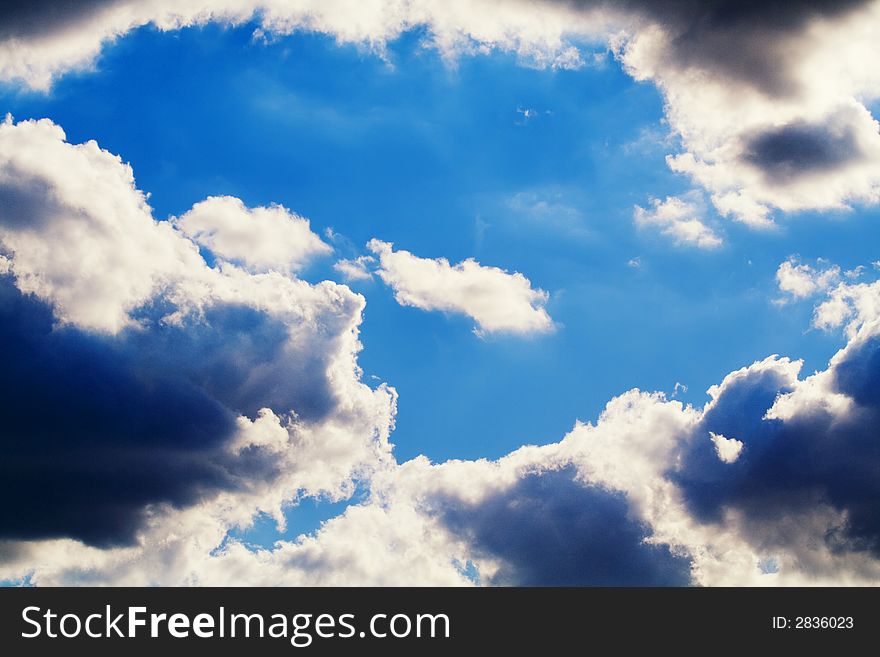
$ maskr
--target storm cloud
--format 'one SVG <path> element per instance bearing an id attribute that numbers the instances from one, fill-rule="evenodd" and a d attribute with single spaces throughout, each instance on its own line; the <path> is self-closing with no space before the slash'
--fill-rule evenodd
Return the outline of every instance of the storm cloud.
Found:
<path id="1" fill-rule="evenodd" d="M 245 521 L 258 508 L 271 511 L 303 492 L 340 494 L 355 471 L 382 460 L 394 394 L 362 386 L 353 355 L 359 347 L 355 333 L 363 306 L 362 298 L 330 281 L 313 286 L 285 272 L 250 273 L 214 254 L 210 268 L 195 245 L 168 222 L 156 222 L 128 166 L 93 143 L 67 144 L 63 131 L 49 120 L 14 123 L 10 117 L 0 124 L 0 239 L 0 340 L 4 356 L 0 364 L 0 482 L 0 491 L 10 503 L 0 513 L 0 539 L 24 541 L 67 537 L 101 547 L 136 544 L 142 531 L 160 515 L 206 505 L 223 493 L 240 497 L 240 509 L 228 513 Z M 237 229 L 259 248 L 261 236 L 243 216 Z M 335 451 L 324 453 L 321 435 L 332 436 Z M 306 224 L 299 227 L 304 240 L 318 240 Z"/>
<path id="2" fill-rule="evenodd" d="M 148 503 L 191 504 L 210 491 L 236 486 L 230 457 L 224 448 L 236 429 L 235 414 L 197 386 L 171 371 L 156 372 L 147 377 L 123 341 L 90 336 L 74 328 L 53 330 L 53 315 L 46 305 L 14 288 L 8 275 L 0 283 L 0 338 L 4 353 L 0 383 L 0 416 L 4 425 L 0 434 L 0 494 L 9 502 L 0 509 L 0 538 L 23 539 L 73 537 L 98 546 L 131 542 Z"/>
<path id="3" fill-rule="evenodd" d="M 880 513 L 875 502 L 880 496 L 880 443 L 880 397 L 877 393 L 880 370 L 880 338 L 873 336 L 849 348 L 833 366 L 829 395 L 841 395 L 855 402 L 845 413 L 834 414 L 821 405 L 810 406 L 783 419 L 767 416 L 780 395 L 792 394 L 796 387 L 775 368 L 757 369 L 724 387 L 723 392 L 703 416 L 694 441 L 670 476 L 681 487 L 691 511 L 703 522 L 723 522 L 724 514 L 735 510 L 744 520 L 744 530 L 757 545 L 797 551 L 805 537 L 799 533 L 812 524 L 811 517 L 825 509 L 838 519 L 812 540 L 824 541 L 829 550 L 841 553 L 867 551 L 880 558 Z M 708 438 L 709 431 L 742 441 L 742 453 L 732 462 L 721 461 Z"/>
<path id="4" fill-rule="evenodd" d="M 848 126 L 843 126 L 842 130 L 837 127 L 796 122 L 782 127 L 757 134 L 747 140 L 743 159 L 763 172 L 771 180 L 784 182 L 802 175 L 832 170 L 852 162 L 856 162 L 864 157 L 857 139 Z"/>
<path id="5" fill-rule="evenodd" d="M 563 469 L 526 475 L 510 487 L 486 497 L 477 504 L 469 505 L 450 499 L 438 502 L 443 523 L 453 534 L 464 537 L 479 554 L 501 560 L 502 566 L 484 584 L 523 586 L 683 586 L 690 582 L 689 559 L 671 554 L 668 546 L 648 543 L 649 527 L 633 518 L 625 495 L 576 481 L 576 468 L 570 466 Z"/>
<path id="6" fill-rule="evenodd" d="M 109 7 L 121 4 L 120 0 L 0 0 L 0 13 L 3 17 L 0 27 L 0 39 L 13 37 L 17 38 L 38 36 L 60 30 L 75 29 L 95 14 Z"/>
<path id="7" fill-rule="evenodd" d="M 606 0 L 560 0 L 581 10 L 620 13 L 663 29 L 668 35 L 670 47 L 664 54 L 670 64 L 680 68 L 693 68 L 719 75 L 732 82 L 753 86 L 770 95 L 783 96 L 797 91 L 797 82 L 792 75 L 791 58 L 795 56 L 791 43 L 812 19 L 838 19 L 868 4 L 868 0 L 805 0 L 797 1 L 775 0 L 764 1 L 756 0 L 675 0 L 657 3 L 643 0 L 625 0 L 621 2 L 610 2 Z"/>

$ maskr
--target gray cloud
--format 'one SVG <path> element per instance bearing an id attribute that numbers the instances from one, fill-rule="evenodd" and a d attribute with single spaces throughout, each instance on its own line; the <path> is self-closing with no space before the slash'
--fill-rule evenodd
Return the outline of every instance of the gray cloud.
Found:
<path id="1" fill-rule="evenodd" d="M 587 10 L 601 9 L 611 12 L 622 12 L 643 21 L 660 26 L 670 35 L 671 50 L 667 54 L 678 67 L 703 69 L 758 88 L 769 95 L 786 95 L 796 91 L 796 84 L 790 75 L 789 66 L 797 55 L 791 51 L 789 40 L 797 35 L 812 18 L 838 18 L 866 4 L 869 0 L 745 0 L 668 0 L 660 3 L 643 0 L 626 0 L 611 2 L 607 0 L 549 0 Z"/>
<path id="2" fill-rule="evenodd" d="M 0 538 L 19 539 L 73 537 L 98 546 L 131 542 L 149 503 L 190 504 L 214 490 L 236 487 L 232 461 L 223 449 L 235 430 L 234 414 L 191 382 L 167 369 L 146 377 L 126 343 L 88 336 L 74 329 L 53 330 L 52 312 L 42 303 L 15 290 L 8 275 L 0 279 L 0 336 L 5 354 L 0 372 L 0 416 L 4 420 L 0 439 L 0 495 L 5 500 L 0 509 Z"/>
<path id="3" fill-rule="evenodd" d="M 773 182 L 783 182 L 804 174 L 826 171 L 862 159 L 863 155 L 855 135 L 846 125 L 843 130 L 836 126 L 796 122 L 782 127 L 757 134 L 746 140 L 743 160 L 759 169 Z"/>
<path id="4" fill-rule="evenodd" d="M 214 499 L 221 492 L 241 493 L 243 516 L 252 505 L 277 506 L 303 489 L 322 491 L 340 488 L 365 458 L 375 459 L 382 428 L 373 428 L 386 391 L 375 395 L 359 382 L 352 352 L 358 346 L 352 332 L 360 317 L 362 300 L 345 288 L 328 282 L 314 286 L 279 273 L 253 275 L 231 266 L 208 267 L 196 248 L 168 222 L 156 222 L 122 160 L 96 147 L 67 144 L 62 131 L 49 121 L 13 123 L 0 122 L 0 339 L 5 355 L 0 361 L 0 494 L 7 502 L 0 511 L 0 540 L 25 540 L 70 537 L 99 546 L 130 544 L 137 539 L 146 518 Z M 343 440 L 326 459 L 316 434 L 325 423 L 339 425 Z M 119 317 L 118 323 L 91 322 L 82 309 Z"/>
<path id="5" fill-rule="evenodd" d="M 66 29 L 74 28 L 84 23 L 95 14 L 111 6 L 121 4 L 123 0 L 0 0 L 0 39 L 13 37 L 18 38 L 35 37 Z"/>
<path id="6" fill-rule="evenodd" d="M 667 546 L 645 543 L 649 528 L 632 518 L 626 496 L 576 481 L 576 469 L 570 468 L 528 475 L 509 488 L 488 497 L 475 505 L 465 505 L 453 499 L 440 500 L 440 516 L 448 529 L 469 541 L 477 551 L 502 561 L 502 569 L 486 584 L 531 586 L 682 586 L 690 582 L 690 565 L 687 559 L 672 555 Z"/>
<path id="7" fill-rule="evenodd" d="M 61 211 L 71 211 L 55 201 L 53 188 L 49 181 L 38 177 L 27 175 L 8 165 L 3 172 L 3 180 L 0 186 L 0 224 L 17 229 L 36 229 L 44 225 L 50 217 Z"/>
<path id="8" fill-rule="evenodd" d="M 880 338 L 875 337 L 848 351 L 846 357 L 833 367 L 835 392 L 850 396 L 857 404 L 845 417 L 833 416 L 821 406 L 803 411 L 784 420 L 763 418 L 778 395 L 791 391 L 774 371 L 753 373 L 726 388 L 714 407 L 706 412 L 691 444 L 671 478 L 681 486 L 692 512 L 704 522 L 719 522 L 725 510 L 735 510 L 745 515 L 747 532 L 758 545 L 798 550 L 809 531 L 809 518 L 824 506 L 837 510 L 843 520 L 823 536 L 810 536 L 810 540 L 824 541 L 833 552 L 869 551 L 880 558 L 880 510 L 875 501 L 880 498 L 880 444 L 876 428 L 880 425 Z M 720 462 L 708 437 L 709 430 L 744 442 L 742 455 L 733 463 Z"/>

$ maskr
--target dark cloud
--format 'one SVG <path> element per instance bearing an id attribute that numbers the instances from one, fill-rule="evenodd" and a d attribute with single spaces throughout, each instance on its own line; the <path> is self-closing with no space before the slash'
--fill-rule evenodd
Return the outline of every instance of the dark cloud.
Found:
<path id="1" fill-rule="evenodd" d="M 797 91 L 796 82 L 789 76 L 789 66 L 799 54 L 790 48 L 790 39 L 797 36 L 811 19 L 818 17 L 836 18 L 867 4 L 868 0 L 667 0 L 660 2 L 645 0 L 547 0 L 551 2 L 562 2 L 584 9 L 602 8 L 610 11 L 623 13 L 652 24 L 660 25 L 671 37 L 670 62 L 681 68 L 694 68 L 718 74 L 758 88 L 771 95 L 785 95 Z"/>
<path id="2" fill-rule="evenodd" d="M 564 0 L 575 6 L 589 8 L 599 6 L 612 9 L 619 8 L 652 16 L 658 21 L 676 25 L 704 25 L 716 29 L 732 27 L 767 26 L 782 29 L 795 29 L 801 27 L 806 20 L 816 15 L 835 16 L 844 13 L 853 7 L 865 4 L 864 0 L 664 0 L 658 3 L 647 0 Z"/>
<path id="3" fill-rule="evenodd" d="M 835 365 L 834 371 L 835 385 L 841 392 L 850 396 L 859 404 L 864 407 L 880 409 L 880 337 L 875 337 L 866 341 L 857 348 L 851 350 L 845 359 Z"/>
<path id="4" fill-rule="evenodd" d="M 513 486 L 474 505 L 464 505 L 453 499 L 442 500 L 439 507 L 441 519 L 451 531 L 469 540 L 476 549 L 503 562 L 501 570 L 486 584 L 530 586 L 662 586 L 687 585 L 690 581 L 690 564 L 688 560 L 671 554 L 668 547 L 644 543 L 649 529 L 630 518 L 628 500 L 622 495 L 577 482 L 573 468 L 525 476 Z"/>
<path id="5" fill-rule="evenodd" d="M 805 411 L 786 421 L 763 419 L 777 392 L 786 392 L 772 375 L 751 376 L 734 386 L 719 399 L 718 410 L 707 413 L 696 435 L 696 440 L 683 456 L 680 467 L 670 475 L 682 488 L 691 511 L 704 522 L 719 521 L 725 508 L 741 512 L 746 520 L 751 541 L 766 547 L 796 548 L 794 536 L 807 527 L 806 519 L 822 504 L 846 513 L 846 520 L 824 536 L 812 537 L 837 551 L 869 551 L 880 557 L 880 424 L 880 338 L 874 338 L 847 353 L 847 357 L 833 368 L 838 391 L 852 396 L 858 404 L 847 418 L 834 418 L 822 410 Z M 744 442 L 744 449 L 735 463 L 727 464 L 718 460 L 707 432 L 712 431 Z"/>
<path id="6" fill-rule="evenodd" d="M 28 555 L 28 551 L 22 543 L 14 541 L 8 541 L 0 540 L 0 563 L 6 563 L 17 560 Z"/>
<path id="7" fill-rule="evenodd" d="M 301 418 L 311 420 L 324 419 L 335 407 L 335 397 L 327 374 L 329 349 L 323 349 L 315 342 L 300 346 L 292 355 L 284 351 L 291 348 L 288 338 L 290 329 L 284 322 L 263 312 L 241 304 L 224 304 L 208 307 L 197 321 L 189 321 L 184 330 L 153 321 L 150 331 L 130 334 L 129 339 L 132 350 L 138 353 L 145 369 L 153 372 L 176 371 L 225 405 L 253 418 L 261 408 L 269 408 L 277 414 L 285 414 L 294 409 Z M 147 308 L 145 314 L 155 316 L 162 315 L 161 309 Z M 283 373 L 279 373 L 279 363 L 283 363 Z"/>
<path id="8" fill-rule="evenodd" d="M 851 129 L 840 129 L 830 126 L 797 122 L 775 129 L 760 133 L 746 140 L 743 160 L 758 168 L 773 182 L 783 182 L 805 174 L 828 171 L 862 158 L 863 154 Z"/>
<path id="9" fill-rule="evenodd" d="M 99 12 L 113 5 L 121 4 L 121 0 L 0 0 L 0 40 L 12 37 L 23 38 L 45 35 L 68 28 L 74 28 Z"/>
<path id="10" fill-rule="evenodd" d="M 13 166 L 5 166 L 3 172 L 4 180 L 0 187 L 0 223 L 17 230 L 25 228 L 36 229 L 44 226 L 49 218 L 61 211 L 71 212 L 70 208 L 65 208 L 54 200 L 54 189 L 48 181 L 20 172 Z"/>
<path id="11" fill-rule="evenodd" d="M 0 278 L 0 343 L 3 353 L 0 363 L 0 495 L 5 501 L 0 510 L 0 539 L 26 539 L 72 537 L 99 546 L 131 542 L 149 504 L 189 505 L 222 489 L 235 489 L 243 479 L 257 473 L 262 481 L 276 475 L 271 458 L 256 448 L 234 458 L 226 448 L 235 428 L 236 411 L 174 365 L 172 358 L 148 363 L 150 353 L 140 353 L 136 339 L 95 337 L 72 328 L 53 328 L 52 311 L 33 297 L 20 294 L 7 275 Z M 229 373 L 233 385 L 243 374 Z"/>

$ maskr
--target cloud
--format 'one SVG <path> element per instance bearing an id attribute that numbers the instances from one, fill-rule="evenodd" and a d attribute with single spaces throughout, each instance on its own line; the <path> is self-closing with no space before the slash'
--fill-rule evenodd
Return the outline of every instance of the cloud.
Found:
<path id="1" fill-rule="evenodd" d="M 780 304 L 824 294 L 824 298 L 815 308 L 812 323 L 814 327 L 826 330 L 832 330 L 845 325 L 847 334 L 851 339 L 864 327 L 880 316 L 880 281 L 856 283 L 865 273 L 866 268 L 861 265 L 841 273 L 841 268 L 819 257 L 816 266 L 800 263 L 795 255 L 779 265 L 776 276 L 779 289 L 786 295 L 775 301 Z"/>
<path id="2" fill-rule="evenodd" d="M 847 405 L 815 404 L 815 390 L 810 390 L 803 404 L 796 403 L 803 383 L 795 377 L 800 365 L 772 358 L 729 377 L 719 388 L 713 404 L 704 414 L 699 428 L 715 433 L 734 431 L 743 444 L 742 453 L 735 462 L 711 465 L 708 442 L 695 442 L 683 453 L 681 464 L 672 475 L 681 487 L 691 512 L 704 522 L 723 523 L 733 516 L 745 541 L 782 554 L 818 575 L 833 568 L 834 555 L 865 561 L 864 569 L 873 569 L 880 554 L 880 522 L 873 502 L 878 492 L 876 479 L 871 473 L 878 465 L 871 428 L 876 420 L 878 396 L 861 392 L 872 388 L 876 369 L 865 350 L 871 350 L 877 338 L 871 338 L 851 344 L 833 360 L 829 372 L 820 374 L 829 396 L 841 394 L 853 402 Z M 773 410 L 778 398 L 789 400 L 784 418 Z"/>
<path id="3" fill-rule="evenodd" d="M 440 515 L 447 530 L 458 536 L 463 536 L 474 551 L 472 558 L 497 560 L 500 567 L 482 582 L 489 585 L 538 586 L 678 586 L 690 583 L 690 564 L 688 559 L 671 553 L 668 546 L 645 542 L 651 530 L 630 517 L 629 506 L 624 495 L 577 482 L 575 468 L 569 467 L 562 470 L 528 474 L 508 488 L 491 494 L 474 504 L 463 504 L 453 498 L 439 501 Z"/>
<path id="4" fill-rule="evenodd" d="M 846 332 L 852 338 L 867 325 L 871 324 L 880 314 L 880 280 L 872 283 L 860 283 L 840 284 L 829 291 L 826 299 L 816 307 L 813 319 L 813 326 L 827 330 L 834 329 L 846 324 Z"/>
<path id="5" fill-rule="evenodd" d="M 797 118 L 779 125 L 766 125 L 731 137 L 717 153 L 700 159 L 691 152 L 668 159 L 673 170 L 688 174 L 713 193 L 712 199 L 720 212 L 757 226 L 770 224 L 770 208 L 775 207 L 785 211 L 847 209 L 853 202 L 875 204 L 878 200 L 878 182 L 880 178 L 880 136 L 876 122 L 867 110 L 853 101 L 830 111 L 810 125 Z"/>
<path id="6" fill-rule="evenodd" d="M 394 290 L 396 299 L 401 305 L 415 307 L 425 310 L 436 310 L 466 314 L 476 321 L 478 331 L 487 333 L 500 332 L 523 334 L 547 332 L 553 329 L 553 322 L 544 307 L 549 295 L 541 289 L 532 289 L 530 281 L 519 273 L 511 274 L 499 268 L 482 266 L 471 258 L 452 266 L 446 258 L 424 259 L 402 250 L 394 251 L 392 244 L 374 239 L 367 246 L 379 259 L 377 275 Z"/>
<path id="7" fill-rule="evenodd" d="M 334 264 L 334 269 L 343 275 L 344 278 L 349 281 L 364 280 L 368 280 L 372 278 L 372 273 L 371 269 L 376 260 L 370 256 L 359 256 L 352 259 L 344 259 L 340 260 Z"/>
<path id="8" fill-rule="evenodd" d="M 779 290 L 791 299 L 803 299 L 827 290 L 840 282 L 840 268 L 836 266 L 829 266 L 819 269 L 807 264 L 800 264 L 797 258 L 793 256 L 781 264 L 777 270 L 776 277 Z M 787 301 L 785 296 L 779 301 L 783 302 Z"/>
<path id="9" fill-rule="evenodd" d="M 576 12 L 565 8 L 551 8 L 540 22 L 534 21 L 533 9 L 518 1 L 507 3 L 461 0 L 439 4 L 430 0 L 373 0 L 352 5 L 346 0 L 154 0 L 147 3 L 137 0 L 110 0 L 60 4 L 41 0 L 32 7 L 18 7 L 8 13 L 6 32 L 0 32 L 0 79 L 19 80 L 34 89 L 46 89 L 64 72 L 92 68 L 103 47 L 139 26 L 151 25 L 163 31 L 215 22 L 234 25 L 255 22 L 257 35 L 280 36 L 303 30 L 331 35 L 340 43 L 357 43 L 382 53 L 387 43 L 409 30 L 428 25 L 427 41 L 449 60 L 464 54 L 477 54 L 488 46 L 517 53 L 526 64 L 573 69 L 583 65 L 578 49 L 561 36 L 569 29 Z"/>
<path id="10" fill-rule="evenodd" d="M 815 20 L 845 18 L 869 3 L 862 0 L 847 0 L 840 2 L 829 0 L 810 0 L 794 3 L 779 0 L 763 3 L 743 3 L 736 0 L 721 0 L 709 3 L 694 2 L 690 0 L 673 0 L 662 7 L 644 0 L 627 0 L 613 3 L 591 0 L 575 0 L 572 4 L 587 9 L 602 5 L 632 14 L 654 27 L 662 27 L 670 36 L 668 57 L 671 65 L 681 69 L 697 68 L 712 72 L 721 77 L 756 87 L 769 94 L 782 95 L 790 92 L 798 82 L 791 78 L 790 42 Z M 767 61 L 779 61 L 779 66 L 767 67 Z"/>
<path id="11" fill-rule="evenodd" d="M 99 339 L 70 328 L 53 331 L 51 310 L 32 296 L 23 296 L 5 276 L 0 286 L 0 335 L 6 350 L 0 387 L 0 412 L 3 418 L 2 462 L 0 476 L 4 503 L 0 512 L 0 538 L 44 538 L 70 536 L 95 544 L 131 542 L 150 503 L 191 504 L 215 490 L 236 487 L 236 465 L 223 448 L 236 432 L 235 415 L 205 391 L 170 372 L 156 372 L 146 381 L 132 356 Z"/>
<path id="12" fill-rule="evenodd" d="M 798 3 L 791 11 L 777 6 L 754 7 L 734 20 L 718 20 L 725 2 L 704 11 L 693 9 L 691 22 L 654 17 L 620 45 L 620 59 L 637 79 L 653 80 L 664 94 L 670 126 L 680 136 L 685 152 L 667 158 L 672 170 L 687 174 L 709 191 L 719 212 L 755 226 L 768 225 L 774 208 L 787 212 L 811 209 L 842 209 L 853 203 L 876 203 L 880 168 L 880 135 L 875 121 L 863 102 L 880 91 L 880 78 L 851 73 L 877 46 L 868 36 L 866 27 L 880 20 L 878 3 L 855 3 L 833 7 Z"/>
<path id="13" fill-rule="evenodd" d="M 185 271 L 201 272 L 205 267 L 192 243 L 174 234 L 170 225 L 155 222 L 143 194 L 134 187 L 133 172 L 119 158 L 100 149 L 94 141 L 76 145 L 67 144 L 62 129 L 48 120 L 22 122 L 16 125 L 9 116 L 0 126 L 0 191 L 0 240 L 14 255 L 11 265 L 20 289 L 51 303 L 60 321 L 112 334 L 136 323 L 130 314 Z"/>
<path id="14" fill-rule="evenodd" d="M 210 250 L 214 256 L 241 265 L 255 272 L 276 271 L 286 272 L 299 270 L 314 257 L 330 253 L 332 249 L 310 230 L 310 222 L 279 205 L 249 209 L 237 198 L 224 196 L 209 198 L 200 202 L 174 222 L 178 230 L 198 244 Z"/>
<path id="15" fill-rule="evenodd" d="M 703 212 L 698 201 L 692 198 L 686 199 L 679 197 L 671 196 L 662 201 L 658 199 L 651 199 L 651 209 L 646 209 L 640 206 L 635 206 L 634 217 L 636 225 L 640 227 L 657 227 L 663 234 L 672 238 L 677 245 L 687 245 L 705 249 L 710 249 L 720 247 L 723 241 L 700 219 Z"/>
<path id="16" fill-rule="evenodd" d="M 567 237 L 580 238 L 588 238 L 593 236 L 582 212 L 568 202 L 563 191 L 553 188 L 521 191 L 504 200 L 503 205 L 505 211 L 511 218 L 550 230 Z"/>
<path id="17" fill-rule="evenodd" d="M 711 432 L 709 434 L 715 447 L 716 453 L 719 459 L 725 463 L 732 463 L 736 461 L 742 451 L 743 443 L 739 440 L 728 438 L 722 435 Z"/>
<path id="18" fill-rule="evenodd" d="M 743 159 L 760 170 L 769 178 L 783 182 L 814 172 L 823 172 L 835 169 L 851 161 L 857 161 L 863 156 L 851 127 L 845 124 L 841 126 L 795 122 L 756 134 L 745 142 Z"/>
<path id="19" fill-rule="evenodd" d="M 13 123 L 9 118 L 0 127 L 0 198 L 15 200 L 0 206 L 0 251 L 4 252 L 0 286 L 0 333 L 9 351 L 2 364 L 2 492 L 9 501 L 0 518 L 0 538 L 16 541 L 68 537 L 92 545 L 134 545 L 191 509 L 207 509 L 217 541 L 233 523 L 245 522 L 260 509 L 281 518 L 281 506 L 304 494 L 344 497 L 358 477 L 390 458 L 389 432 L 393 423 L 395 392 L 382 385 L 374 391 L 360 382 L 356 359 L 363 298 L 332 282 L 311 285 L 281 272 L 254 274 L 219 260 L 210 268 L 191 241 L 170 222 L 156 222 L 128 166 L 93 142 L 69 145 L 61 128 L 47 120 Z M 248 243 L 260 243 L 246 231 L 264 228 L 243 212 L 223 220 Z M 243 210 L 240 201 L 227 199 L 222 203 Z M 276 208 L 277 220 L 290 221 L 288 214 Z"/>

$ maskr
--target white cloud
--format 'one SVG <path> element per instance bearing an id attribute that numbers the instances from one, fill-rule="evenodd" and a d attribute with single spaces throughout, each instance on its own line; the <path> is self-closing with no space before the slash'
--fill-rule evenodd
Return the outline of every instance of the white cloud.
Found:
<path id="1" fill-rule="evenodd" d="M 379 258 L 378 276 L 394 290 L 396 300 L 402 305 L 411 306 L 426 310 L 436 310 L 466 314 L 475 320 L 480 332 L 505 332 L 523 334 L 547 332 L 553 329 L 553 322 L 544 307 L 549 295 L 542 290 L 532 288 L 529 280 L 520 273 L 509 273 L 499 268 L 483 266 L 471 258 L 453 266 L 444 258 L 430 259 L 420 258 L 405 250 L 394 251 L 392 244 L 374 239 L 367 246 Z"/>
<path id="2" fill-rule="evenodd" d="M 813 319 L 813 325 L 819 328 L 827 330 L 846 325 L 847 334 L 851 337 L 855 336 L 862 328 L 875 322 L 880 315 L 880 280 L 872 283 L 841 284 L 831 290 L 824 301 L 816 307 Z"/>
<path id="3" fill-rule="evenodd" d="M 844 273 L 845 277 L 850 280 L 854 280 L 860 278 L 867 268 L 863 265 L 859 265 L 854 268 L 850 270 L 846 270 Z"/>
<path id="4" fill-rule="evenodd" d="M 659 229 L 663 234 L 672 238 L 677 245 L 687 245 L 705 249 L 710 249 L 720 247 L 723 241 L 702 221 L 703 210 L 699 202 L 692 197 L 687 199 L 671 196 L 664 200 L 656 199 L 651 199 L 651 209 L 646 209 L 640 206 L 635 206 L 634 217 L 636 224 L 640 227 L 653 227 Z"/>
<path id="5" fill-rule="evenodd" d="M 253 271 L 298 271 L 314 257 L 329 253 L 333 250 L 311 231 L 309 221 L 278 205 L 267 207 L 248 208 L 237 198 L 224 196 L 208 198 L 200 202 L 174 222 L 178 229 L 196 243 L 208 249 L 218 258 L 241 264 Z"/>
<path id="6" fill-rule="evenodd" d="M 372 278 L 372 273 L 371 269 L 376 260 L 370 256 L 359 256 L 353 259 L 344 259 L 339 261 L 334 264 L 334 269 L 342 274 L 347 281 L 368 280 Z"/>
<path id="7" fill-rule="evenodd" d="M 128 314 L 163 289 L 185 271 L 200 272 L 205 268 L 194 244 L 174 233 L 171 225 L 154 221 L 144 195 L 135 188 L 132 169 L 119 158 L 99 148 L 94 141 L 76 145 L 66 144 L 63 130 L 49 120 L 25 121 L 15 125 L 9 115 L 0 126 L 0 183 L 2 194 L 0 240 L 13 255 L 11 268 L 21 289 L 52 303 L 59 320 L 111 334 L 136 323 Z"/>
<path id="8" fill-rule="evenodd" d="M 733 463 L 738 459 L 743 448 L 743 443 L 738 440 L 726 437 L 720 434 L 709 432 L 710 437 L 714 445 L 718 458 L 725 463 Z"/>
<path id="9" fill-rule="evenodd" d="M 842 419 L 852 414 L 852 405 L 815 405 L 818 398 L 847 397 L 831 389 L 818 393 L 814 376 L 799 381 L 800 362 L 772 357 L 730 374 L 709 392 L 714 400 L 701 410 L 634 389 L 610 401 L 596 424 L 579 424 L 559 442 L 541 446 L 525 446 L 496 461 L 455 461 L 434 465 L 422 457 L 376 474 L 371 484 L 371 500 L 324 525 L 317 535 L 252 555 L 239 546 L 226 550 L 248 577 L 263 578 L 266 569 L 289 582 L 375 583 L 419 582 L 466 584 L 455 564 L 472 562 L 484 583 L 491 581 L 507 567 L 503 558 L 477 546 L 472 532 L 459 533 L 443 520 L 445 508 L 479 509 L 494 499 L 506 499 L 529 477 L 541 478 L 574 467 L 575 482 L 624 495 L 634 522 L 648 526 L 647 544 L 664 546 L 690 560 L 692 582 L 703 585 L 844 585 L 876 583 L 880 578 L 880 563 L 863 550 L 841 550 L 820 538 L 840 529 L 841 512 L 813 501 L 784 522 L 773 520 L 768 528 L 734 510 L 708 522 L 693 515 L 681 485 L 669 474 L 680 469 L 689 452 L 708 442 L 713 457 L 721 461 L 724 475 L 740 463 L 746 441 L 702 429 L 706 421 L 742 396 L 742 390 L 757 390 L 768 383 L 792 391 L 779 397 L 765 422 L 773 420 L 793 426 L 831 408 Z M 553 501 L 548 496 L 538 507 L 545 517 L 534 519 L 534 527 L 545 528 Z M 351 551 L 359 535 L 383 548 Z M 771 574 L 759 566 L 772 555 L 779 565 Z M 340 579 L 340 563 L 352 564 L 350 580 Z M 562 521 L 554 530 L 564 537 L 571 528 Z M 747 405 L 733 408 L 734 414 L 759 411 Z M 520 500 L 511 496 L 505 508 L 516 508 Z M 540 488 L 544 495 L 553 496 L 552 488 Z M 306 559 L 317 550 L 321 559 Z M 556 564 L 561 555 L 547 555 Z"/>
<path id="10" fill-rule="evenodd" d="M 22 38 L 8 38 L 0 43 L 0 79 L 21 80 L 35 89 L 47 89 L 57 77 L 68 71 L 92 67 L 102 47 L 139 26 L 151 24 L 163 31 L 215 22 L 236 25 L 255 19 L 260 35 L 275 36 L 307 31 L 332 35 L 338 42 L 362 44 L 382 54 L 387 43 L 406 31 L 421 26 L 429 26 L 426 40 L 450 61 L 463 54 L 475 54 L 493 48 L 517 53 L 525 63 L 541 67 L 576 68 L 584 65 L 579 51 L 564 35 L 579 26 L 578 32 L 591 34 L 592 26 L 575 11 L 562 7 L 545 7 L 539 21 L 535 20 L 534 8 L 517 0 L 501 3 L 490 0 L 456 0 L 440 3 L 429 0 L 367 0 L 355 3 L 345 0 L 118 0 L 93 6 L 84 6 L 75 21 L 47 25 L 41 30 Z"/>
<path id="11" fill-rule="evenodd" d="M 836 266 L 828 266 L 822 269 L 806 264 L 800 264 L 797 258 L 793 256 L 780 264 L 776 274 L 776 278 L 779 290 L 793 299 L 803 299 L 825 291 L 832 287 L 840 282 L 840 268 Z"/>
<path id="12" fill-rule="evenodd" d="M 779 266 L 776 277 L 779 290 L 787 295 L 775 301 L 782 304 L 794 299 L 802 299 L 823 295 L 824 299 L 815 307 L 812 324 L 817 328 L 829 330 L 845 326 L 847 335 L 852 338 L 864 327 L 873 323 L 880 315 L 880 281 L 855 283 L 865 272 L 865 266 L 858 266 L 842 273 L 840 267 L 820 258 L 815 266 L 800 263 L 794 255 Z"/>

